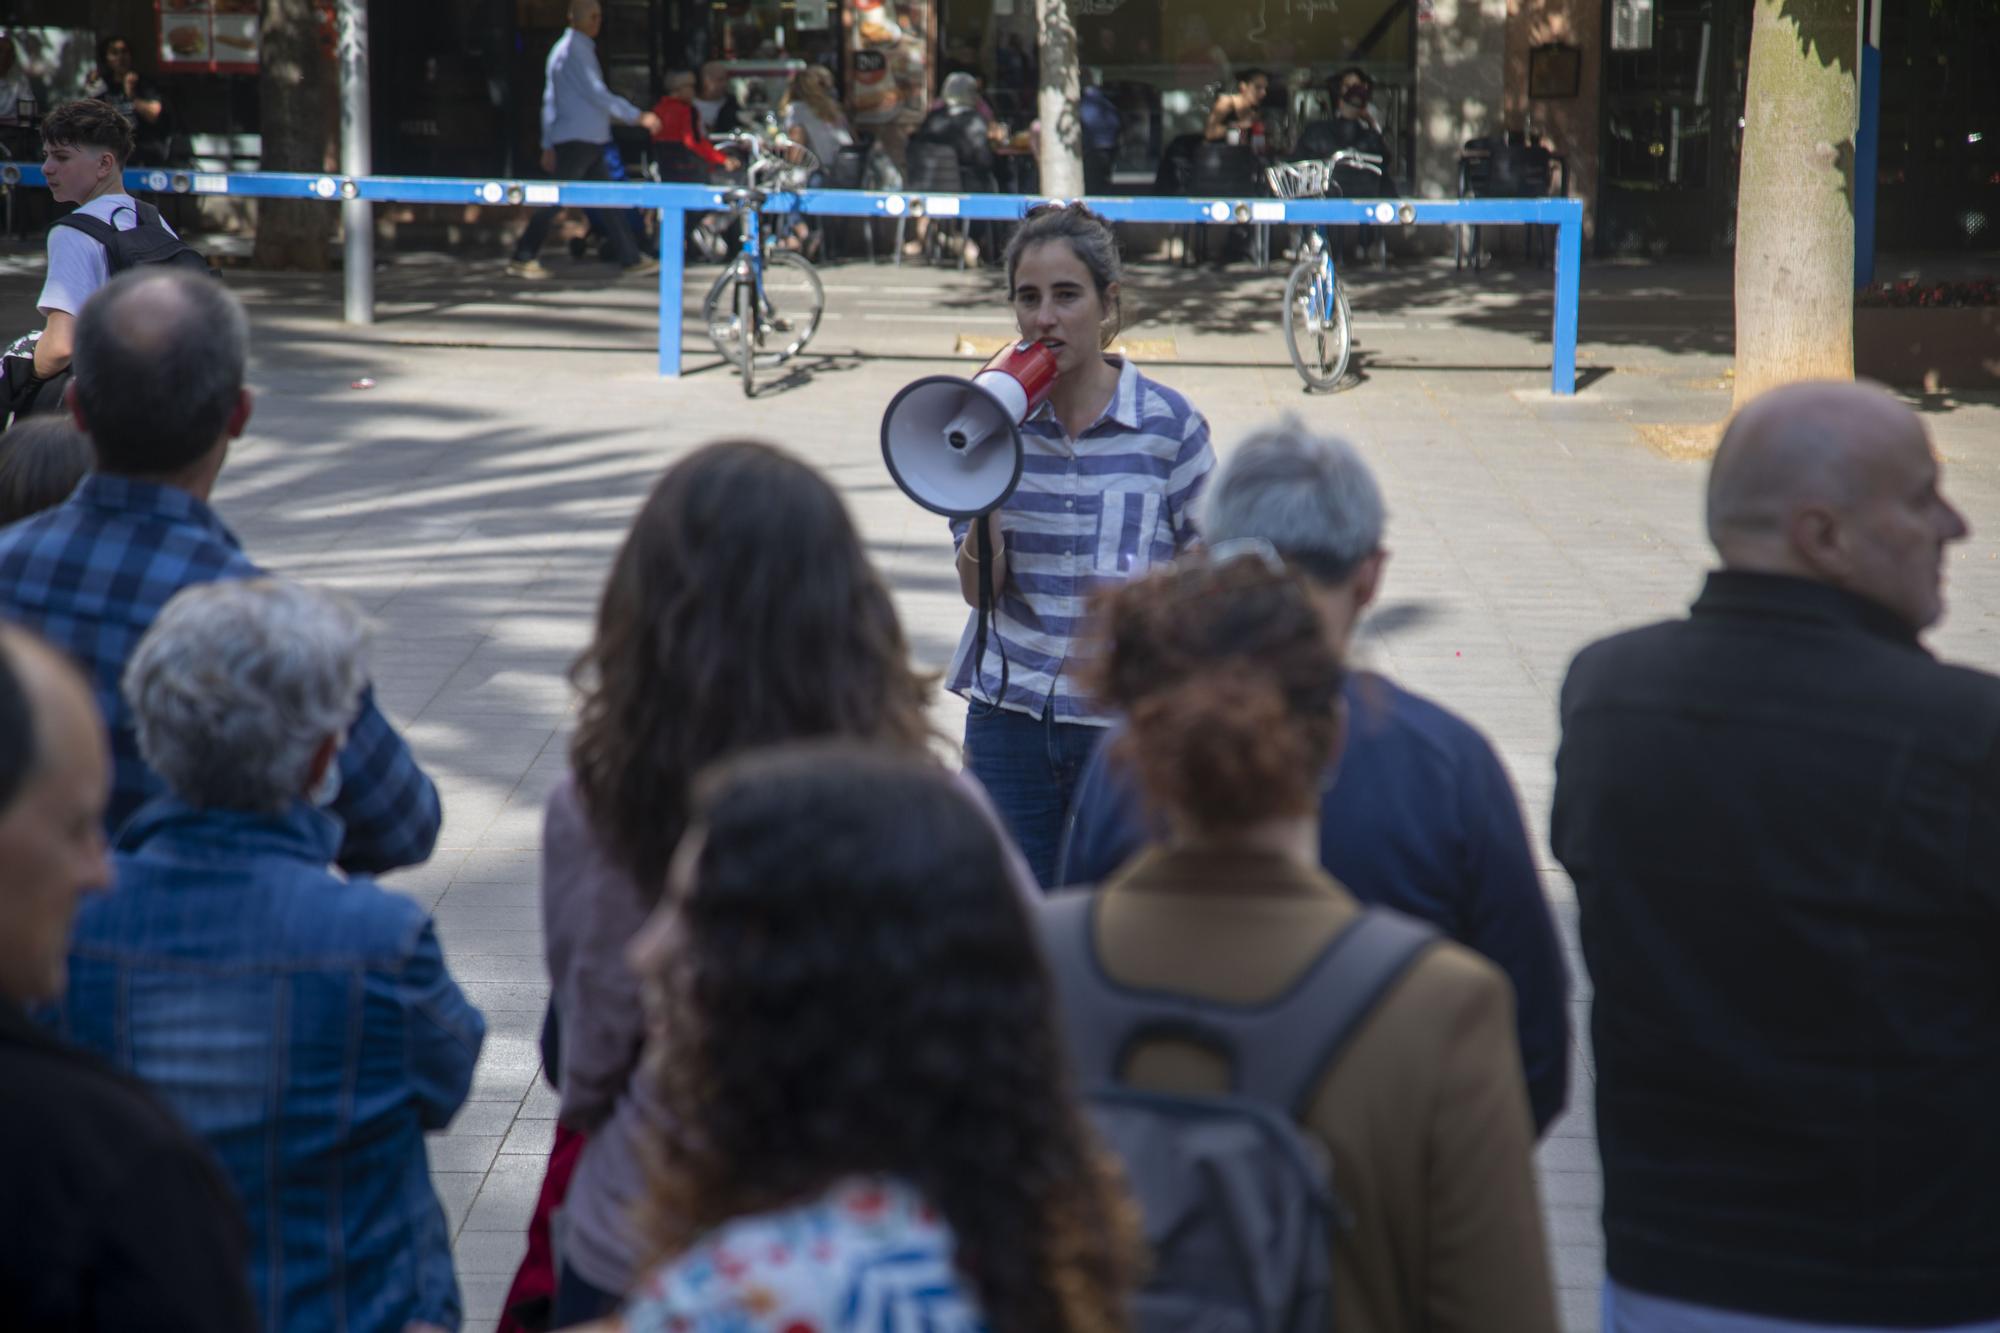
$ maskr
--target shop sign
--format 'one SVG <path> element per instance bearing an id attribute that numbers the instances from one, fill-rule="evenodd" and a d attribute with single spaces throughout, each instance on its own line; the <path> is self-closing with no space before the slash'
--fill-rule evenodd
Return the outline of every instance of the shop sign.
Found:
<path id="1" fill-rule="evenodd" d="M 159 13 L 159 66 L 165 72 L 255 73 L 259 66 L 259 0 L 155 0 Z"/>

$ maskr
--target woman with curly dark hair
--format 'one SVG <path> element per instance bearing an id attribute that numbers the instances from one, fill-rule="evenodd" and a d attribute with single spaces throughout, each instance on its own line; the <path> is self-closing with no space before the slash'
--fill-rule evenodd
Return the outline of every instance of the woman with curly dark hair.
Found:
<path id="1" fill-rule="evenodd" d="M 1112 1333 L 1123 1328 L 1135 1232 L 1116 1175 L 1074 1103 L 1051 1008 L 1052 997 L 1023 896 L 1006 872 L 999 835 L 963 789 L 932 764 L 847 743 L 816 743 L 750 755 L 705 778 L 662 905 L 632 950 L 650 1014 L 646 1071 L 666 1115 L 646 1217 L 662 1260 L 623 1315 L 630 1332 L 930 1329 L 943 1333 Z"/>
<path id="2" fill-rule="evenodd" d="M 1110 878 L 1081 917 L 1061 917 L 1068 905 L 1047 903 L 1047 929 L 1088 924 L 1084 946 L 1111 985 L 1241 1014 L 1266 1014 L 1292 1049 L 1326 1050 L 1332 1031 L 1305 1042 L 1286 1022 L 1282 998 L 1348 958 L 1336 945 L 1361 908 L 1320 866 L 1320 787 L 1344 737 L 1343 660 L 1311 585 L 1263 543 L 1236 541 L 1104 594 L 1096 605 L 1104 645 L 1086 670 L 1096 697 L 1128 718 L 1123 754 L 1172 835 Z M 1489 961 L 1441 937 L 1421 949 L 1318 1072 L 1303 1102 L 1281 1108 L 1326 1149 L 1347 1223 L 1332 1236 L 1333 1327 L 1387 1333 L 1551 1333 L 1557 1325 L 1533 1167 L 1534 1141 L 1506 977 Z M 1132 1088 L 1189 1096 L 1231 1087 L 1231 1069 L 1208 1049 L 1141 1036 L 1113 1075 Z M 1079 985 L 1063 1001 L 1087 1019 L 1095 992 Z"/>
<path id="3" fill-rule="evenodd" d="M 638 989 L 623 954 L 662 892 L 668 859 L 687 822 L 690 785 L 699 769 L 747 748 L 810 737 L 857 737 L 919 756 L 925 752 L 927 683 L 912 670 L 897 615 L 836 491 L 808 465 L 767 444 L 732 440 L 700 448 L 671 467 L 650 494 L 613 563 L 592 640 L 573 670 L 583 696 L 571 753 L 572 775 L 548 799 L 543 850 L 543 903 L 554 1010 L 560 1024 L 560 1124 L 586 1136 L 563 1206 L 561 1262 L 554 1301 L 556 1326 L 608 1313 L 628 1289 L 640 1258 L 629 1215 L 643 1187 L 639 1145 L 655 1137 L 656 1110 L 634 1077 L 643 1038 Z"/>

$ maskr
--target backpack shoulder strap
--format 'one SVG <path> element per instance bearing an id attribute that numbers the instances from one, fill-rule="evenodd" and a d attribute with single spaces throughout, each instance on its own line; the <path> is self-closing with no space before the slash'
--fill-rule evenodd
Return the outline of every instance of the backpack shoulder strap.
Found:
<path id="1" fill-rule="evenodd" d="M 1343 929 L 1286 993 L 1258 1010 L 1238 1042 L 1237 1092 L 1284 1108 L 1300 1119 L 1306 1115 L 1319 1082 L 1337 1062 L 1354 1034 L 1423 952 L 1442 937 L 1433 925 L 1386 909 L 1369 907 Z M 1245 1016 L 1240 1009 L 1231 1019 L 1241 1024 Z"/>
<path id="2" fill-rule="evenodd" d="M 1061 1001 L 1059 1008 L 1082 1091 L 1116 1082 L 1126 1052 L 1137 1035 L 1160 1025 L 1168 998 L 1117 985 L 1104 971 L 1095 950 L 1095 889 L 1080 888 L 1049 895 L 1037 908 L 1044 953 Z"/>
<path id="3" fill-rule="evenodd" d="M 1050 896 L 1038 908 L 1045 956 L 1063 1001 L 1060 1009 L 1083 1090 L 1116 1082 L 1128 1053 L 1141 1042 L 1164 1039 L 1189 1041 L 1213 1051 L 1231 1064 L 1235 1093 L 1304 1116 L 1320 1079 L 1339 1057 L 1353 1033 L 1424 950 L 1442 937 L 1433 926 L 1381 908 L 1367 908 L 1334 938 L 1293 986 L 1272 1002 L 1245 1007 L 1121 985 L 1105 974 L 1095 948 L 1095 892 L 1081 889 Z"/>
<path id="4" fill-rule="evenodd" d="M 118 230 L 114 225 L 96 217 L 78 212 L 73 212 L 55 220 L 54 227 L 67 227 L 79 231 L 109 249 L 116 241 Z"/>

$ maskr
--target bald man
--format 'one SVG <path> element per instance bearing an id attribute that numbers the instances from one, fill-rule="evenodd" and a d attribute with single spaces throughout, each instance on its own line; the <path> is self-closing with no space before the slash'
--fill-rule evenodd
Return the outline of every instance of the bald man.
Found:
<path id="1" fill-rule="evenodd" d="M 660 120 L 610 90 L 603 77 L 594 42 L 604 22 L 601 0 L 570 0 L 567 29 L 547 55 L 541 118 L 542 170 L 560 179 L 611 181 L 623 177 L 613 173 L 608 156 L 612 145 L 611 122 L 643 126 L 649 133 L 659 130 Z M 614 261 L 628 274 L 643 275 L 658 272 L 658 262 L 642 258 L 628 224 L 613 210 L 588 210 L 593 226 L 603 233 Z M 517 244 L 507 272 L 516 277 L 537 280 L 550 276 L 537 257 L 559 209 L 553 206 L 536 210 Z"/>
<path id="2" fill-rule="evenodd" d="M 107 737 L 86 681 L 48 646 L 21 630 L 0 626 L 0 1145 L 0 1291 L 7 1327 L 66 1331 L 148 1329 L 227 1333 L 255 1328 L 246 1285 L 246 1246 L 239 1206 L 202 1148 L 140 1083 L 57 1041 L 27 1019 L 27 1009 L 63 995 L 72 921 L 83 896 L 106 889 L 111 879 L 100 822 L 108 787 Z"/>
<path id="3" fill-rule="evenodd" d="M 2000 679 L 1933 659 L 1918 638 L 1942 613 L 1943 554 L 1968 528 L 1939 490 L 1939 469 L 1920 418 L 1886 393 L 1860 385 L 1809 383 L 1776 389 L 1732 421 L 1710 470 L 1706 521 L 1720 561 L 1686 618 L 1614 636 L 1580 652 L 1563 687 L 1552 845 L 1576 884 L 1584 953 L 1594 984 L 1592 1022 L 1607 1271 L 1603 1326 L 1618 1333 L 1791 1333 L 1863 1329 L 2000 1330 L 2000 861 Z"/>
<path id="4" fill-rule="evenodd" d="M 75 421 L 92 439 L 95 468 L 63 504 L 0 530 L 0 617 L 39 631 L 86 667 L 112 734 L 113 787 L 103 826 L 113 834 L 138 807 L 166 790 L 142 758 L 119 682 L 127 659 L 168 598 L 189 584 L 262 574 L 209 502 L 233 441 L 245 430 L 253 407 L 245 379 L 248 327 L 242 307 L 222 283 L 190 271 L 152 266 L 118 275 L 91 297 L 77 322 L 71 406 Z M 436 788 L 373 702 L 369 693 L 340 754 L 341 785 L 330 809 L 343 823 L 339 863 L 351 872 L 376 873 L 422 861 L 431 854 L 442 820 Z"/>

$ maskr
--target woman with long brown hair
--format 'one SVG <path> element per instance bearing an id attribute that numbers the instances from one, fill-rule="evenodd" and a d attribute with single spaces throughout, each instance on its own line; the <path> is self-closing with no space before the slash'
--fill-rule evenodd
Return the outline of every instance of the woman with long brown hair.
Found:
<path id="1" fill-rule="evenodd" d="M 1022 892 L 1008 877 L 1000 834 L 966 791 L 933 764 L 844 742 L 790 746 L 739 759 L 705 779 L 663 903 L 633 949 L 651 1021 L 646 1072 L 667 1115 L 655 1165 L 650 1234 L 666 1257 L 624 1311 L 629 1333 L 930 1329 L 940 1333 L 1123 1333 L 1135 1232 L 1115 1174 L 1074 1101 L 1053 1014 L 1053 999 Z"/>
<path id="2" fill-rule="evenodd" d="M 702 447 L 668 469 L 646 502 L 612 565 L 593 640 L 573 668 L 583 699 L 571 753 L 572 776 L 548 800 L 543 851 L 543 904 L 554 1009 L 560 1021 L 560 1124 L 587 1136 L 560 1215 L 555 1327 L 608 1313 L 629 1288 L 641 1257 L 630 1215 L 643 1190 L 642 1145 L 658 1138 L 660 1118 L 646 1083 L 634 1079 L 642 1042 L 641 995 L 624 953 L 662 893 L 670 854 L 689 819 L 691 784 L 700 768 L 748 748 L 813 737 L 849 737 L 921 757 L 929 738 L 923 712 L 929 687 L 912 669 L 896 613 L 835 490 L 808 465 L 767 444 L 733 440 Z"/>

